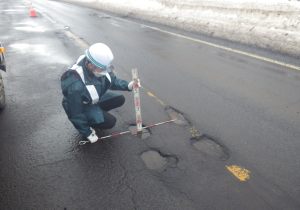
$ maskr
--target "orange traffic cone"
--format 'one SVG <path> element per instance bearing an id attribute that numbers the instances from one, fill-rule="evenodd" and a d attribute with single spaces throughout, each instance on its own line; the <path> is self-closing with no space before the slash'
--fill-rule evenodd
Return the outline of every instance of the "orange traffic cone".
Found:
<path id="1" fill-rule="evenodd" d="M 32 6 L 30 9 L 29 16 L 32 17 L 37 17 L 37 15 L 35 10 Z"/>

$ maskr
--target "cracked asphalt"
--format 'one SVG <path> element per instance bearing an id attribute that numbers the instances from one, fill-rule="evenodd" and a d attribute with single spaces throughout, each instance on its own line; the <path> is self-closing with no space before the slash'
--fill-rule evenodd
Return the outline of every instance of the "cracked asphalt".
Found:
<path id="1" fill-rule="evenodd" d="M 0 114 L 0 209 L 186 209 L 299 209 L 300 188 L 299 183 L 299 130 L 300 122 L 294 112 L 298 113 L 300 100 L 297 90 L 294 94 L 290 89 L 300 89 L 298 72 L 283 73 L 279 67 L 224 52 L 155 31 L 146 27 L 141 22 L 120 18 L 91 9 L 53 1 L 33 1 L 38 17 L 29 17 L 30 1 L 0 1 L 0 40 L 6 46 L 7 71 L 4 75 L 7 106 Z M 176 118 L 176 123 L 169 123 L 151 128 L 149 138 L 141 139 L 130 134 L 79 147 L 78 142 L 84 140 L 69 122 L 61 106 L 60 76 L 82 53 L 87 45 L 96 42 L 105 42 L 111 47 L 115 56 L 116 75 L 130 81 L 132 68 L 138 68 L 142 85 L 141 94 L 143 125 L 148 125 Z M 264 79 L 272 85 L 279 79 L 288 81 L 290 85 L 283 85 L 278 97 L 286 99 L 290 107 L 285 113 L 280 107 L 286 104 L 277 104 L 267 110 L 262 108 L 273 103 L 272 92 L 267 99 L 260 101 L 263 97 L 243 88 L 237 88 L 230 82 L 252 83 L 244 77 L 245 72 L 239 73 L 244 67 L 248 70 L 247 76 L 257 82 L 258 75 L 250 73 L 249 65 L 255 66 L 264 73 Z M 126 104 L 112 112 L 118 118 L 117 125 L 111 130 L 102 131 L 99 136 L 127 130 L 135 121 L 132 93 L 124 92 Z M 244 167 L 251 171 L 249 180 L 243 183 L 227 170 L 230 165 Z M 233 70 L 226 75 L 216 69 L 224 66 Z M 268 143 L 276 136 L 275 143 L 287 138 L 285 145 Z M 259 87 L 265 91 L 265 86 L 258 82 Z M 277 159 L 273 162 L 274 152 Z M 279 127 L 286 121 L 285 127 Z M 215 75 L 210 71 L 218 71 Z"/>

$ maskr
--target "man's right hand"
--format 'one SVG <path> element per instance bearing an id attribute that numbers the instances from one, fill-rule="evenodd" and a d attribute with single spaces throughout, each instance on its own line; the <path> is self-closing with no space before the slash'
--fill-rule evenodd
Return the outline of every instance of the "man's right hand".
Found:
<path id="1" fill-rule="evenodd" d="M 131 92 L 132 91 L 134 87 L 140 88 L 141 86 L 139 78 L 137 81 L 132 80 L 130 83 L 129 81 L 128 88 Z"/>

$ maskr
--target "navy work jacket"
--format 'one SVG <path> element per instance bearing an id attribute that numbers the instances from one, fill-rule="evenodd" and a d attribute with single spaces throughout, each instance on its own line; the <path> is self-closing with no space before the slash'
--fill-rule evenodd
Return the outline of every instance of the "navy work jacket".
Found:
<path id="1" fill-rule="evenodd" d="M 69 119 L 77 130 L 84 136 L 88 137 L 91 133 L 90 125 L 102 123 L 104 120 L 103 111 L 98 104 L 102 101 L 107 100 L 120 94 L 114 93 L 110 91 L 106 91 L 109 89 L 114 90 L 125 90 L 129 91 L 128 86 L 128 82 L 124 80 L 118 79 L 112 71 L 109 74 L 111 78 L 111 82 L 106 76 L 96 77 L 86 69 L 85 65 L 86 57 L 82 56 L 82 59 L 78 61 L 77 65 L 82 67 L 84 75 L 85 80 L 85 84 L 84 83 L 79 75 L 75 70 L 69 69 L 62 75 L 61 80 L 61 86 L 62 92 L 64 97 L 62 103 L 64 109 Z M 92 99 L 86 87 L 86 85 L 94 85 L 97 92 L 99 96 L 99 101 L 97 104 L 92 104 Z"/>

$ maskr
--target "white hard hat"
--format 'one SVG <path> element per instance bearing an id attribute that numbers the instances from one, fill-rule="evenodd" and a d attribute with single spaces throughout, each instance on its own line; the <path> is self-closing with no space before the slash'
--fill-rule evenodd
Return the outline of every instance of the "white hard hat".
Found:
<path id="1" fill-rule="evenodd" d="M 92 45 L 85 51 L 85 54 L 87 58 L 91 63 L 100 68 L 105 70 L 111 63 L 114 57 L 110 48 L 106 45 L 102 43 L 96 43 Z"/>

